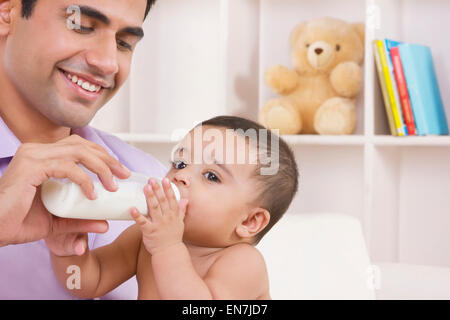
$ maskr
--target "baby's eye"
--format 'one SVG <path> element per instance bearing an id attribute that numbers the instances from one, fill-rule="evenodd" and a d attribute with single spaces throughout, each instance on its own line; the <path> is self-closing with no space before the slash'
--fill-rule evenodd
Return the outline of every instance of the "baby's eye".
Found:
<path id="1" fill-rule="evenodd" d="M 213 172 L 209 171 L 204 174 L 204 176 L 205 176 L 207 180 L 218 183 L 220 182 L 220 180 Z"/>
<path id="2" fill-rule="evenodd" d="M 171 163 L 173 168 L 179 170 L 186 168 L 187 164 L 184 162 L 180 160 L 176 161 L 172 161 Z"/>

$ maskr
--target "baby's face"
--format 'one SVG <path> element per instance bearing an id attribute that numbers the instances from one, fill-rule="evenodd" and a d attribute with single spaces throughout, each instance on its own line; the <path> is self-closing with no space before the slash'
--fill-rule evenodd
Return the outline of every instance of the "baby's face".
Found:
<path id="1" fill-rule="evenodd" d="M 258 167 L 253 156 L 256 150 L 250 151 L 243 136 L 233 133 L 226 135 L 226 130 L 222 128 L 203 126 L 198 132 L 216 135 L 213 140 L 202 138 L 196 142 L 194 131 L 190 132 L 178 145 L 172 157 L 172 166 L 167 176 L 178 188 L 182 198 L 189 199 L 185 219 L 185 226 L 184 241 L 201 246 L 216 247 L 224 247 L 235 243 L 238 239 L 235 229 L 244 219 L 246 213 L 254 207 L 250 204 L 256 197 L 256 181 L 252 176 Z M 238 157 L 244 155 L 243 161 L 238 161 Z M 221 138 L 223 143 L 217 143 Z"/>

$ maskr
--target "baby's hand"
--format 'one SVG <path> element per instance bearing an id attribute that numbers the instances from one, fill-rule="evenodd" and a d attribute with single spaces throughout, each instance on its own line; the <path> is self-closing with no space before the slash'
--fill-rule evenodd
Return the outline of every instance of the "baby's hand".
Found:
<path id="1" fill-rule="evenodd" d="M 148 184 L 144 188 L 144 193 L 146 197 L 148 210 L 148 218 L 140 214 L 136 208 L 131 208 L 131 214 L 133 218 L 140 227 L 143 235 L 143 242 L 148 252 L 152 255 L 171 246 L 182 242 L 184 227 L 184 217 L 188 200 L 182 198 L 178 204 L 173 190 L 168 179 L 166 178 L 162 181 L 163 189 L 160 186 L 154 179 L 150 179 Z"/>

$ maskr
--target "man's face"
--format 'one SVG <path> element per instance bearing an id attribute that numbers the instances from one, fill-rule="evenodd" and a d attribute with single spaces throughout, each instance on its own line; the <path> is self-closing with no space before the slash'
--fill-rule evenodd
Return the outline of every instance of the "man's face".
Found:
<path id="1" fill-rule="evenodd" d="M 99 109 L 117 92 L 128 76 L 134 48 L 141 37 L 139 34 L 145 14 L 146 0 L 38 0 L 29 19 L 21 18 L 21 0 L 11 0 L 15 7 L 11 12 L 11 28 L 5 43 L 3 61 L 8 76 L 20 95 L 30 107 L 34 108 L 57 125 L 74 128 L 84 126 L 89 123 Z M 68 25 L 68 19 L 77 20 L 77 10 L 67 12 L 67 8 L 76 8 L 81 7 L 81 29 Z"/>

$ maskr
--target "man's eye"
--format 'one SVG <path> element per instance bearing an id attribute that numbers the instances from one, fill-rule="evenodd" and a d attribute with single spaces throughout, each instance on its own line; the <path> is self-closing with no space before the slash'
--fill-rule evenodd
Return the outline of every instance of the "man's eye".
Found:
<path id="1" fill-rule="evenodd" d="M 218 182 L 216 183 L 220 182 L 220 180 L 213 172 L 209 171 L 205 173 L 205 175 L 206 179 L 213 182 Z"/>
<path id="2" fill-rule="evenodd" d="M 79 33 L 83 34 L 87 34 L 95 30 L 93 29 L 95 28 L 90 27 L 86 27 L 79 25 L 73 25 L 73 30 Z"/>
<path id="3" fill-rule="evenodd" d="M 173 168 L 179 170 L 186 168 L 187 164 L 182 161 L 174 161 L 172 162 L 171 163 Z"/>
<path id="4" fill-rule="evenodd" d="M 120 48 L 124 48 L 124 49 L 132 51 L 130 50 L 132 50 L 132 46 L 126 42 L 119 39 L 118 38 L 117 43 Z"/>

